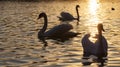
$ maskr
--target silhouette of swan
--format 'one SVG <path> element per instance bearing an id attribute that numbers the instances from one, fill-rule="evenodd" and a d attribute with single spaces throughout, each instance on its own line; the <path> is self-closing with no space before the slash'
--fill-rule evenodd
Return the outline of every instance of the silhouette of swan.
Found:
<path id="1" fill-rule="evenodd" d="M 62 12 L 60 13 L 61 17 L 58 16 L 59 20 L 62 21 L 68 21 L 77 20 L 79 23 L 79 13 L 78 8 L 81 6 L 77 5 L 76 4 L 76 8 L 77 18 L 74 18 L 70 13 L 66 12 Z"/>
<path id="2" fill-rule="evenodd" d="M 95 38 L 97 39 L 95 43 L 91 42 L 89 39 L 89 38 L 91 35 L 90 34 L 86 34 L 82 39 L 83 53 L 84 53 L 83 56 L 85 57 L 89 57 L 90 55 L 94 55 L 98 57 L 98 59 L 102 59 L 102 58 L 107 56 L 107 52 L 108 46 L 107 42 L 104 36 L 102 36 L 102 31 L 104 31 L 102 23 L 100 23 L 97 25 L 98 33 Z"/>
<path id="3" fill-rule="evenodd" d="M 48 25 L 47 24 L 48 24 L 48 19 L 47 19 L 47 16 L 46 13 L 43 12 L 39 14 L 38 19 L 39 19 L 43 17 L 44 18 L 44 25 L 43 25 L 42 29 L 40 29 L 40 31 L 38 32 L 38 39 L 44 42 L 43 43 L 46 43 L 44 45 L 45 48 L 47 46 L 47 42 L 45 41 L 45 37 L 46 39 L 60 39 L 62 41 L 62 40 L 68 39 L 76 36 L 81 33 L 74 33 L 74 32 L 70 32 L 71 29 L 73 29 L 73 26 L 69 24 L 61 24 L 54 27 L 51 29 L 47 31 L 46 30 Z M 46 32 L 45 31 L 46 31 Z"/>

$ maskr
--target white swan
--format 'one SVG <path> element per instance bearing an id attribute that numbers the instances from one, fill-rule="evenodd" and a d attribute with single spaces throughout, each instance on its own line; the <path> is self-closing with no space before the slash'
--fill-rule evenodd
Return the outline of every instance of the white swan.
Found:
<path id="1" fill-rule="evenodd" d="M 91 35 L 90 34 L 86 34 L 82 39 L 83 53 L 84 53 L 83 56 L 85 57 L 89 57 L 90 55 L 94 55 L 98 57 L 99 58 L 106 57 L 107 55 L 108 45 L 106 40 L 104 36 L 102 36 L 102 31 L 104 31 L 102 23 L 101 23 L 97 25 L 98 33 L 95 38 L 97 39 L 95 43 L 91 42 L 89 39 Z"/>
<path id="2" fill-rule="evenodd" d="M 40 31 L 38 33 L 38 39 L 43 41 L 44 44 L 45 42 L 44 47 L 48 46 L 47 45 L 47 41 L 46 43 L 45 38 L 54 39 L 58 39 L 63 40 L 68 39 L 74 37 L 75 37 L 79 34 L 81 33 L 78 33 L 70 32 L 71 29 L 73 29 L 73 26 L 69 24 L 62 24 L 58 25 L 47 31 L 46 31 L 48 24 L 47 26 L 48 22 L 48 21 L 46 13 L 43 12 L 39 14 L 38 19 L 42 18 L 43 16 L 44 20 L 44 24 L 42 29 L 40 29 Z"/>
<path id="3" fill-rule="evenodd" d="M 70 13 L 66 12 L 62 12 L 60 13 L 61 17 L 58 16 L 59 20 L 62 21 L 68 21 L 77 20 L 78 21 L 77 24 L 78 24 L 80 18 L 78 8 L 81 6 L 77 5 L 76 4 L 76 8 L 77 18 L 74 18 Z"/>

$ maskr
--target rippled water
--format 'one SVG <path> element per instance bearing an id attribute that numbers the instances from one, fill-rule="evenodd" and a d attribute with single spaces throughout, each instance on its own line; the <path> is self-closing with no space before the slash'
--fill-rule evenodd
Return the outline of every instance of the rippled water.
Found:
<path id="1" fill-rule="evenodd" d="M 50 2 L 52 1 L 46 2 L 8 2 L 10 1 L 4 2 L 0 2 L 0 67 L 103 67 L 96 63 L 92 63 L 92 64 L 88 66 L 84 66 L 82 65 L 82 61 L 81 59 L 83 54 L 82 52 L 83 50 L 81 44 L 81 39 L 86 33 L 90 32 L 94 32 L 95 27 L 97 23 L 103 23 L 104 27 L 106 31 L 103 34 L 106 38 L 109 44 L 108 53 L 108 60 L 105 65 L 105 67 L 120 67 L 120 17 L 120 1 L 118 0 L 108 0 L 110 1 L 104 0 L 100 1 L 98 0 L 91 0 L 85 1 L 87 0 L 82 0 L 80 1 L 56 1 Z M 47 40 L 49 46 L 47 47 L 47 51 L 43 51 L 41 48 L 43 44 L 43 43 L 38 41 L 37 36 L 38 29 L 40 29 L 41 28 L 43 24 L 43 20 L 37 20 L 37 18 L 40 12 L 46 12 L 48 16 L 49 24 L 48 29 L 52 28 L 52 27 L 60 24 L 62 22 L 58 21 L 57 15 L 58 16 L 59 16 L 61 11 L 65 11 L 69 12 L 74 16 L 76 17 L 75 4 L 79 4 L 80 6 L 79 12 L 81 17 L 80 19 L 80 23 L 77 27 L 75 21 L 70 22 L 74 27 L 75 28 L 71 31 L 74 31 L 82 33 L 82 34 L 76 37 L 65 42 L 64 43 L 53 40 Z M 116 8 L 113 11 L 112 8 Z"/>

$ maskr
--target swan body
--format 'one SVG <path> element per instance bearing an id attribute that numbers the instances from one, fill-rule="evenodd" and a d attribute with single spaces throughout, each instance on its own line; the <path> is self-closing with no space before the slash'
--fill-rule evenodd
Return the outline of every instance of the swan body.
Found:
<path id="1" fill-rule="evenodd" d="M 72 29 L 73 29 L 72 25 L 68 24 L 60 24 L 62 25 L 58 25 L 49 30 L 44 33 L 44 36 L 49 36 L 50 37 L 54 36 L 55 37 L 60 36 L 65 33 Z M 61 35 L 58 35 L 59 34 Z"/>
<path id="2" fill-rule="evenodd" d="M 41 28 L 39 32 L 38 33 L 38 39 L 42 40 L 45 44 L 46 43 L 45 40 L 45 38 L 52 39 L 58 39 L 62 40 L 74 37 L 78 35 L 79 33 L 70 32 L 71 29 L 73 29 L 73 26 L 69 24 L 62 24 L 58 25 L 47 31 L 46 32 L 48 22 L 46 13 L 42 12 L 41 14 L 40 12 L 38 19 L 42 18 L 43 16 L 44 20 L 44 24 L 42 28 L 42 30 Z M 46 46 L 47 46 L 47 45 L 46 44 Z"/>
<path id="3" fill-rule="evenodd" d="M 58 17 L 60 21 L 70 21 L 75 20 L 79 21 L 79 15 L 78 8 L 81 6 L 77 5 L 76 4 L 76 8 L 77 18 L 74 18 L 70 13 L 66 12 L 62 12 L 60 13 L 61 17 Z"/>
<path id="4" fill-rule="evenodd" d="M 91 35 L 90 34 L 86 34 L 82 39 L 83 53 L 84 53 L 83 56 L 85 57 L 89 57 L 90 55 L 94 55 L 98 57 L 99 58 L 106 57 L 107 56 L 107 52 L 108 46 L 107 42 L 104 36 L 102 36 L 102 31 L 104 31 L 103 26 L 100 22 L 100 24 L 98 24 L 97 28 L 98 26 L 98 34 L 94 37 L 98 40 L 95 41 L 95 43 L 90 41 L 89 39 Z"/>
<path id="5" fill-rule="evenodd" d="M 77 21 L 77 18 L 74 18 L 70 13 L 66 12 L 62 12 L 60 13 L 61 17 L 57 17 L 60 19 L 58 20 L 65 21 L 71 21 L 76 19 Z"/>

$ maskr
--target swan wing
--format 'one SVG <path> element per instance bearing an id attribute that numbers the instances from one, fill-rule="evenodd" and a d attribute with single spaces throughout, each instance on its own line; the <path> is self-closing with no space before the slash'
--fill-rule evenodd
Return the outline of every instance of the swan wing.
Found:
<path id="1" fill-rule="evenodd" d="M 55 36 L 53 37 L 60 36 L 65 33 L 71 30 L 72 28 L 73 30 L 73 26 L 69 24 L 62 24 L 57 26 L 56 26 L 46 32 L 45 31 L 45 36 L 51 36 L 49 37 Z"/>
<path id="2" fill-rule="evenodd" d="M 86 34 L 82 39 L 82 44 L 84 52 L 84 55 L 87 56 L 92 55 L 90 54 L 95 55 L 96 55 L 98 51 L 99 45 L 102 45 L 97 41 L 94 43 L 89 40 L 90 35 L 88 34 Z M 104 37 L 105 36 L 102 36 L 102 40 L 103 48 L 105 55 L 107 55 L 107 50 L 108 46 L 107 41 Z"/>
<path id="3" fill-rule="evenodd" d="M 103 48 L 105 53 L 107 53 L 108 48 L 108 44 L 107 41 L 103 35 L 102 37 L 102 43 L 104 48 Z"/>
<path id="4" fill-rule="evenodd" d="M 81 40 L 83 49 L 84 55 L 84 56 L 88 56 L 92 54 L 95 55 L 97 51 L 98 47 L 98 45 L 97 44 L 92 42 L 89 40 L 90 34 L 86 34 L 82 39 L 82 42 Z"/>
<path id="5" fill-rule="evenodd" d="M 61 12 L 61 17 L 67 20 L 73 20 L 74 18 L 70 13 L 66 12 Z"/>
<path id="6" fill-rule="evenodd" d="M 83 50 L 84 48 L 85 52 L 89 52 L 92 48 L 94 44 L 95 43 L 93 43 L 89 40 L 90 34 L 86 34 L 82 39 L 82 42 Z"/>

